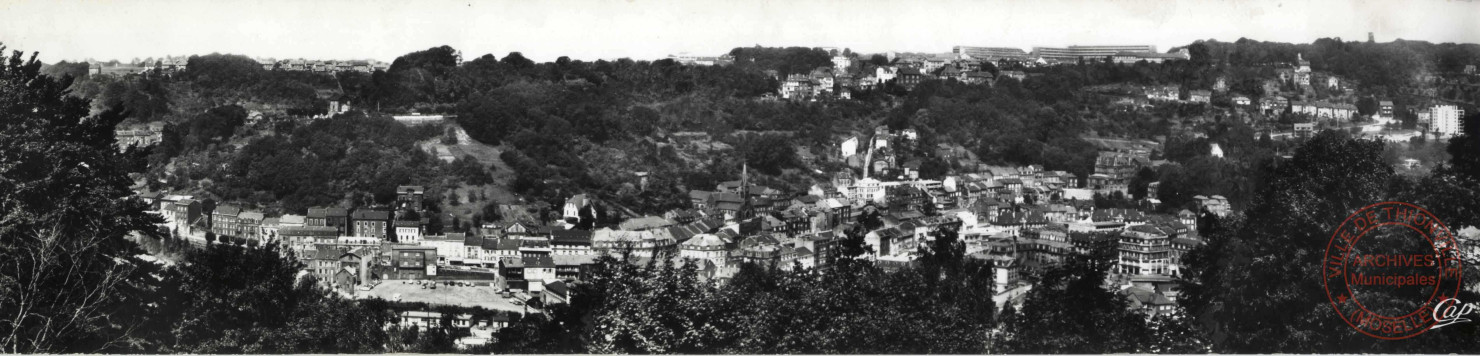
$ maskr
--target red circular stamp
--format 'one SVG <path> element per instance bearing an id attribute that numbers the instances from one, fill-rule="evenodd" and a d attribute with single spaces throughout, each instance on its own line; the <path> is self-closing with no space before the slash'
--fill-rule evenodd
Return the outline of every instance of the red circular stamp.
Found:
<path id="1" fill-rule="evenodd" d="M 1413 337 L 1430 330 L 1436 323 L 1433 311 L 1438 304 L 1455 297 L 1460 289 L 1460 263 L 1458 242 L 1447 226 L 1426 210 L 1412 204 L 1400 202 L 1382 202 L 1361 208 L 1346 218 L 1332 235 L 1320 268 L 1328 298 L 1340 317 L 1359 332 L 1380 339 L 1395 340 Z"/>

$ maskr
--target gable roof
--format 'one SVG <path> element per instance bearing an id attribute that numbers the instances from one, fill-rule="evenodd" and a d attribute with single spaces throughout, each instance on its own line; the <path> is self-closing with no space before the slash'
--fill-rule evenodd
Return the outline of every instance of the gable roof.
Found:
<path id="1" fill-rule="evenodd" d="M 699 234 L 688 240 L 680 244 L 681 248 L 696 248 L 720 246 L 724 246 L 725 242 L 718 236 L 711 234 Z"/>
<path id="2" fill-rule="evenodd" d="M 568 286 L 562 281 L 556 279 L 556 281 L 545 284 L 544 292 L 554 293 L 553 294 L 562 298 L 567 297 L 569 290 Z"/>
<path id="3" fill-rule="evenodd" d="M 588 200 L 585 194 L 578 194 L 574 195 L 566 201 L 566 205 L 576 207 L 584 207 L 588 204 Z"/>
<path id="4" fill-rule="evenodd" d="M 225 216 L 229 216 L 233 217 L 237 216 L 241 213 L 241 209 L 239 207 L 232 205 L 220 205 L 216 207 L 213 215 Z"/>
<path id="5" fill-rule="evenodd" d="M 552 230 L 551 233 L 552 237 L 551 238 L 553 244 L 562 245 L 590 245 L 593 234 L 590 230 L 583 230 L 571 229 L 569 230 Z"/>
<path id="6" fill-rule="evenodd" d="M 357 220 L 390 220 L 390 213 L 387 211 L 375 209 L 361 209 L 354 212 L 351 217 Z"/>
<path id="7" fill-rule="evenodd" d="M 699 234 L 712 231 L 723 223 L 718 219 L 701 219 L 688 224 L 674 226 L 667 228 L 668 234 L 673 237 L 676 241 L 680 242 L 685 241 Z"/>
<path id="8" fill-rule="evenodd" d="M 478 233 L 468 233 L 468 236 L 463 236 L 463 244 L 466 247 L 482 247 L 482 235 L 478 235 Z"/>
<path id="9" fill-rule="evenodd" d="M 1161 294 L 1141 287 L 1131 287 L 1126 289 L 1127 297 L 1133 301 L 1143 305 L 1159 306 L 1166 305 L 1172 305 L 1176 304 Z"/>
<path id="10" fill-rule="evenodd" d="M 300 215 L 286 214 L 288 215 L 282 215 L 279 220 L 280 224 L 294 224 L 301 225 L 305 223 L 305 217 Z"/>
<path id="11" fill-rule="evenodd" d="M 309 208 L 307 214 L 307 218 L 323 218 L 327 216 L 327 208 Z"/>
<path id="12" fill-rule="evenodd" d="M 254 211 L 243 211 L 237 216 L 241 219 L 245 219 L 254 220 L 260 221 L 264 219 L 264 214 L 260 212 Z"/>
<path id="13" fill-rule="evenodd" d="M 500 263 L 502 267 L 509 268 L 522 268 L 525 266 L 524 259 L 520 257 L 505 256 L 499 258 Z"/>
<path id="14" fill-rule="evenodd" d="M 546 240 L 534 240 L 522 239 L 519 240 L 521 249 L 526 248 L 538 249 L 545 248 L 550 248 L 550 241 Z"/>
<path id="15" fill-rule="evenodd" d="M 526 268 L 555 268 L 556 265 L 550 256 L 526 256 L 521 258 L 522 265 Z"/>
<path id="16" fill-rule="evenodd" d="M 624 230 L 645 230 L 652 229 L 674 225 L 673 221 L 657 216 L 644 216 L 639 218 L 629 219 L 619 224 L 619 229 Z"/>

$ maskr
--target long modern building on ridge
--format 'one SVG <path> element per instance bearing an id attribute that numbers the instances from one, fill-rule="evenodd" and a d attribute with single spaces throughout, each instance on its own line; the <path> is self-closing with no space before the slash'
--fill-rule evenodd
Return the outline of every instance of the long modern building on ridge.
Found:
<path id="1" fill-rule="evenodd" d="M 1016 60 L 1025 60 L 1030 57 L 1026 52 L 1019 48 L 996 47 L 954 46 L 953 53 L 959 56 L 969 57 L 970 59 L 987 60 L 1005 59 Z"/>
<path id="2" fill-rule="evenodd" d="M 1070 46 L 1066 48 L 1044 47 L 1034 47 L 1032 53 L 1034 57 L 1052 61 L 1076 61 L 1082 58 L 1097 58 L 1101 59 L 1125 52 L 1134 53 L 1156 53 L 1156 47 L 1152 45 L 1106 45 L 1104 46 Z"/>

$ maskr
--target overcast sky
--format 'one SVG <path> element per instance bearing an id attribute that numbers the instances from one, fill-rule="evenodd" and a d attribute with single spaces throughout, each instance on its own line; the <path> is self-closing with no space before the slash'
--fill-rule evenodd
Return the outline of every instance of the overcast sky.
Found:
<path id="1" fill-rule="evenodd" d="M 547 61 L 563 55 L 586 60 L 619 58 L 654 59 L 681 52 L 715 56 L 738 46 L 821 46 L 851 48 L 860 52 L 949 52 L 954 45 L 1023 47 L 1104 44 L 1153 44 L 1161 51 L 1199 39 L 1230 41 L 1243 37 L 1260 40 L 1307 43 L 1324 36 L 1363 41 L 1370 30 L 1381 43 L 1396 39 L 1480 43 L 1480 2 L 1468 1 L 886 1 L 857 0 L 787 1 L 650 1 L 548 1 L 140 1 L 0 0 L 0 42 L 15 50 L 40 51 L 42 60 L 119 59 L 230 52 L 257 57 L 391 60 L 405 53 L 446 44 L 462 51 L 465 58 L 518 51 L 535 60 Z"/>

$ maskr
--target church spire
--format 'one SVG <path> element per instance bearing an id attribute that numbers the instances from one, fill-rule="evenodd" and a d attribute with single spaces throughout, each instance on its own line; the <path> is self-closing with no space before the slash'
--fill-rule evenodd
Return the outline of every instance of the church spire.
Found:
<path id="1" fill-rule="evenodd" d="M 746 188 L 747 190 L 748 178 L 748 162 L 742 162 L 742 171 L 741 188 L 743 192 Z"/>
<path id="2" fill-rule="evenodd" d="M 742 162 L 742 177 L 740 187 L 740 194 L 742 197 L 742 206 L 738 214 L 740 219 L 744 219 L 750 217 L 752 208 L 751 204 L 751 200 L 749 192 L 748 175 L 748 162 Z"/>

